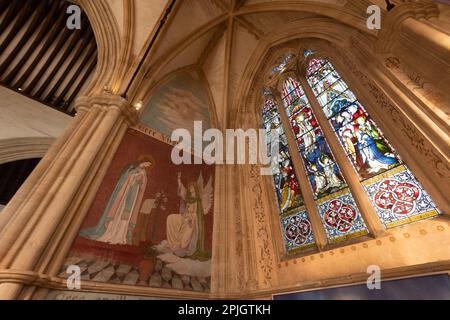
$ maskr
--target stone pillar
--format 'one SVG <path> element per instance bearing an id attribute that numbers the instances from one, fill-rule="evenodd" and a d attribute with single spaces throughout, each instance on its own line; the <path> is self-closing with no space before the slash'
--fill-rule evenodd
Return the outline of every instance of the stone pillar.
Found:
<path id="1" fill-rule="evenodd" d="M 379 39 L 376 44 L 376 50 L 379 55 L 388 56 L 392 59 L 397 59 L 409 77 L 409 82 L 417 83 L 422 88 L 426 83 L 430 84 L 439 91 L 435 96 L 443 95 L 436 107 L 443 108 L 440 104 L 448 102 L 450 95 L 448 91 L 448 84 L 450 80 L 450 34 L 442 32 L 427 20 L 440 16 L 439 8 L 436 2 L 430 1 L 415 1 L 409 0 L 399 2 L 394 9 L 387 14 L 379 34 Z"/>
<path id="2" fill-rule="evenodd" d="M 17 299 L 26 285 L 31 285 L 36 281 L 49 276 L 38 272 L 46 267 L 40 262 L 45 258 L 47 248 L 53 244 L 55 234 L 61 233 L 61 222 L 66 219 L 70 219 L 76 216 L 78 221 L 82 221 L 87 211 L 88 206 L 84 206 L 85 210 L 71 210 L 75 203 L 82 197 L 86 196 L 88 188 L 84 184 L 90 181 L 94 173 L 92 168 L 99 170 L 98 163 L 103 161 L 112 133 L 119 141 L 125 130 L 115 130 L 119 127 L 128 126 L 137 122 L 137 113 L 126 100 L 118 96 L 110 95 L 103 95 L 91 97 L 80 97 L 77 102 L 77 109 L 78 113 L 73 122 L 51 150 L 49 155 L 45 157 L 36 170 L 36 174 L 26 181 L 22 189 L 5 209 L 4 213 L 8 220 L 2 219 L 0 227 L 0 299 Z"/>

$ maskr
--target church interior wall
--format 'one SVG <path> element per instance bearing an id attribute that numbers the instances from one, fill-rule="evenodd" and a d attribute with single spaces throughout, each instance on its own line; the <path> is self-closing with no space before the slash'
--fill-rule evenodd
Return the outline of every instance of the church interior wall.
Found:
<path id="1" fill-rule="evenodd" d="M 136 286 L 202 292 L 210 292 L 213 220 L 214 166 L 202 165 L 193 166 L 187 165 L 175 166 L 171 162 L 172 145 L 158 140 L 132 128 L 126 134 L 116 153 L 99 190 L 61 271 L 62 277 L 70 264 L 82 266 L 82 280 L 121 285 Z M 102 227 L 107 216 L 114 216 L 111 210 L 118 210 L 122 189 L 130 169 L 146 161 L 151 163 L 145 180 L 139 190 L 139 202 L 130 214 L 125 233 L 121 236 L 111 234 L 112 231 Z M 190 230 L 187 221 L 182 223 L 175 218 L 181 218 L 185 208 L 191 206 L 194 200 L 186 199 L 186 194 L 179 194 L 180 187 L 188 189 L 195 185 L 199 193 L 197 197 L 203 197 L 203 202 L 198 198 L 199 204 L 195 203 L 195 210 L 201 210 L 204 215 L 204 225 L 201 230 Z M 179 253 L 182 258 L 169 253 L 168 246 L 178 246 L 181 253 L 190 237 L 203 241 L 201 248 L 189 247 L 189 254 Z M 191 220 L 197 218 L 197 212 L 191 212 L 194 216 L 185 216 Z M 181 187 L 176 180 L 180 174 Z M 190 198 L 197 199 L 193 193 Z M 192 256 L 198 254 L 198 260 Z M 207 212 L 203 211 L 202 202 Z"/>
<path id="2" fill-rule="evenodd" d="M 0 249 L 0 269 L 18 269 L 17 282 L 6 279 L 0 283 L 0 298 L 57 299 L 261 298 L 271 299 L 273 294 L 365 284 L 368 266 L 378 266 L 385 280 L 449 273 L 450 268 L 450 246 L 448 132 L 448 72 L 437 78 L 436 72 L 448 69 L 449 9 L 438 4 L 440 15 L 417 19 L 413 15 L 392 37 L 366 28 L 366 1 L 348 5 L 346 1 L 306 1 L 279 3 L 256 0 L 248 0 L 243 9 L 231 18 L 223 1 L 190 0 L 178 1 L 169 17 L 169 27 L 159 35 L 148 59 L 135 71 L 169 2 L 165 0 L 150 1 L 79 0 L 91 20 L 99 51 L 99 62 L 94 76 L 87 81 L 78 102 L 75 119 L 0 87 L 0 144 L 9 152 L 0 152 L 0 163 L 33 152 L 45 157 L 8 207 L 0 209 L 0 237 L 8 246 Z M 289 255 L 285 249 L 272 177 L 261 177 L 259 165 L 173 165 L 171 159 L 170 133 L 176 128 L 192 129 L 192 121 L 202 120 L 204 128 L 228 128 L 257 129 L 261 127 L 262 87 L 271 82 L 268 71 L 282 54 L 291 49 L 301 55 L 301 48 L 311 48 L 330 59 L 362 101 L 443 212 L 441 216 L 333 245 L 329 244 L 311 251 Z M 82 290 L 67 291 L 67 269 L 74 265 L 81 268 Z M 426 41 L 417 31 L 421 26 L 437 37 Z M 427 59 L 428 51 L 436 58 L 422 68 L 415 61 Z M 192 227 L 203 211 L 207 211 L 201 229 Z M 24 151 L 18 147 L 24 139 L 30 147 Z M 40 250 L 30 246 L 30 241 L 37 241 Z M 23 229 L 17 242 L 12 236 Z M 125 93 L 133 74 L 137 77 Z M 423 47 L 410 49 L 416 43 L 423 43 Z M 37 280 L 28 280 L 28 270 Z"/>

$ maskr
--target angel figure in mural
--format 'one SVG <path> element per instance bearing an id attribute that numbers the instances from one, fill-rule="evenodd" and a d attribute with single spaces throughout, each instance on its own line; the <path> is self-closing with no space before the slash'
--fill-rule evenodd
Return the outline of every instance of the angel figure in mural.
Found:
<path id="1" fill-rule="evenodd" d="M 133 235 L 138 219 L 147 183 L 147 178 L 148 170 L 152 167 L 153 163 L 148 157 L 144 157 L 139 162 L 128 167 L 122 174 L 117 184 L 99 221 L 95 227 L 85 229 L 80 232 L 80 236 L 100 242 L 116 245 L 133 245 Z"/>
<path id="2" fill-rule="evenodd" d="M 173 214 L 168 216 L 167 221 L 167 239 L 157 246 L 158 250 L 165 247 L 171 252 L 177 256 L 203 261 L 209 260 L 211 256 L 207 250 L 205 244 L 205 216 L 210 212 L 213 202 L 213 184 L 212 177 L 209 179 L 205 187 L 202 173 L 199 177 L 196 182 L 189 183 L 186 189 L 181 180 L 181 173 L 178 173 L 178 195 L 181 201 L 179 214 Z"/>

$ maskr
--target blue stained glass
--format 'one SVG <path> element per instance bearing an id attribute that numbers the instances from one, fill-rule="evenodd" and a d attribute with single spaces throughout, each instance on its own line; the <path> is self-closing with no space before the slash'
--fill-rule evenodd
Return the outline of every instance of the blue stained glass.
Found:
<path id="1" fill-rule="evenodd" d="M 304 50 L 304 57 L 306 58 L 315 53 L 315 51 L 311 50 Z"/>
<path id="2" fill-rule="evenodd" d="M 322 130 L 318 127 L 313 130 L 297 138 L 297 143 L 299 147 L 299 149 L 302 154 L 309 149 L 310 153 L 312 148 L 314 144 L 318 143 L 325 139 Z"/>
<path id="3" fill-rule="evenodd" d="M 345 109 L 346 108 L 357 100 L 351 91 L 348 90 L 342 93 L 334 92 L 336 91 L 328 90 L 318 98 L 319 104 L 323 107 L 323 111 L 324 111 L 327 118 L 329 118 Z"/>
<path id="4" fill-rule="evenodd" d="M 273 179 L 280 215 L 280 222 L 283 229 L 283 235 L 286 248 L 288 254 L 292 254 L 310 248 L 315 247 L 315 243 L 310 221 L 304 207 L 304 201 L 289 150 L 288 142 L 282 126 L 276 103 L 269 97 L 270 93 L 265 91 L 266 102 L 263 108 L 263 124 L 265 131 L 265 137 L 267 145 L 268 155 L 271 160 L 271 166 L 273 174 Z M 275 153 L 277 149 L 274 143 L 278 140 L 278 154 Z"/>
<path id="5" fill-rule="evenodd" d="M 320 215 L 321 216 L 327 237 L 331 243 L 335 243 L 360 236 L 367 235 L 369 232 L 351 194 L 348 189 L 346 189 L 322 199 L 318 203 L 318 207 Z"/>
<path id="6" fill-rule="evenodd" d="M 287 252 L 291 254 L 295 253 L 299 251 L 314 247 L 315 243 L 313 233 L 312 226 L 309 220 L 306 210 L 303 208 L 299 208 L 298 212 L 288 216 L 281 218 L 281 222 L 283 234 L 284 239 Z"/>
<path id="7" fill-rule="evenodd" d="M 309 177 L 310 183 L 316 199 L 329 195 L 347 186 L 343 178 L 331 152 L 325 140 L 319 140 L 319 142 L 315 144 L 301 152 Z"/>
<path id="8" fill-rule="evenodd" d="M 284 57 L 282 63 L 274 68 L 273 67 L 272 74 L 277 73 L 281 73 L 285 71 L 290 60 L 295 57 L 293 54 L 289 54 L 285 56 Z"/>
<path id="9" fill-rule="evenodd" d="M 334 115 L 329 119 L 335 131 L 345 127 L 351 122 L 355 123 L 356 120 L 360 117 L 364 117 L 369 118 L 369 117 L 362 105 L 357 101 L 356 101 L 338 113 Z"/>
<path id="10" fill-rule="evenodd" d="M 358 102 L 356 97 L 336 71 L 330 62 L 323 59 L 312 59 L 307 72 L 308 76 L 308 81 L 316 96 L 348 157 L 363 183 L 372 203 L 385 226 L 389 228 L 410 222 L 436 216 L 439 212 L 432 200 L 414 176 L 402 162 L 396 151 L 390 144 L 376 124 L 370 117 L 363 105 Z M 332 70 L 332 77 L 322 75 L 317 65 L 328 65 Z M 336 82 L 331 85 L 332 80 Z"/>
<path id="11" fill-rule="evenodd" d="M 404 165 L 399 167 L 364 182 L 364 186 L 376 211 L 380 218 L 387 228 L 391 228 L 420 220 L 434 217 L 440 214 L 431 198 L 414 176 Z"/>
<path id="12" fill-rule="evenodd" d="M 281 213 L 289 211 L 305 204 L 301 193 L 300 186 L 297 179 L 289 150 L 287 139 L 282 126 L 280 117 L 278 113 L 276 103 L 271 99 L 267 99 L 263 108 L 263 120 L 268 153 L 271 160 L 272 171 L 274 174 L 274 179 L 275 189 Z M 274 143 L 276 137 L 279 143 L 277 147 Z M 266 110 L 276 110 L 269 114 Z M 278 154 L 274 153 L 278 148 Z"/>
<path id="13" fill-rule="evenodd" d="M 299 149 L 315 199 L 322 208 L 321 216 L 330 242 L 336 242 L 343 241 L 351 237 L 356 237 L 369 233 L 359 213 L 352 196 L 349 191 L 341 192 L 347 185 L 343 177 L 325 138 L 319 124 L 299 83 L 291 78 L 285 82 L 284 91 L 284 99 L 286 112 L 290 118 L 293 132 L 298 144 Z M 340 83 L 336 83 L 334 89 L 344 91 L 348 89 Z M 296 107 L 295 100 L 302 96 L 302 107 Z"/>

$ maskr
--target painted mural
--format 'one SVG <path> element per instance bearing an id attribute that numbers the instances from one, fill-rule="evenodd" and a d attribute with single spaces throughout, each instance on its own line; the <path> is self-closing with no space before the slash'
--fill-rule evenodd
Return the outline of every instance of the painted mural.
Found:
<path id="1" fill-rule="evenodd" d="M 211 122 L 209 108 L 209 97 L 204 85 L 198 75 L 195 71 L 184 71 L 177 74 L 161 86 L 152 96 L 141 117 L 141 122 L 147 126 L 170 137 L 173 131 L 180 128 L 189 130 L 193 135 L 193 127 L 194 121 L 202 121 L 203 128 L 207 129 L 211 127 Z"/>
<path id="2" fill-rule="evenodd" d="M 66 270 L 69 265 L 78 265 L 82 271 L 81 280 L 99 282 L 205 292 L 210 291 L 213 216 L 214 167 L 206 165 L 174 165 L 171 160 L 172 146 L 131 128 L 126 134 L 113 160 L 69 254 L 59 276 L 67 277 Z"/>

